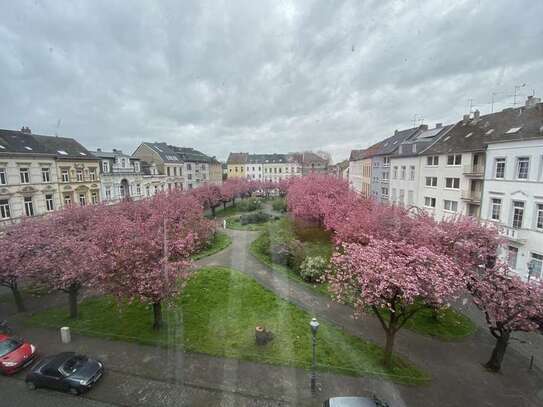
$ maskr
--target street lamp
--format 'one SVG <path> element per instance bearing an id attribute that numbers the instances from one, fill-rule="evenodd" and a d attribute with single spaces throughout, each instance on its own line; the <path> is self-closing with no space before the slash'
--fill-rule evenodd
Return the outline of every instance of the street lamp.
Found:
<path id="1" fill-rule="evenodd" d="M 318 329 L 320 325 L 316 318 L 312 318 L 310 324 L 312 335 L 312 361 L 311 384 L 311 391 L 313 395 L 316 393 L 316 340 L 317 342 L 316 336 Z"/>

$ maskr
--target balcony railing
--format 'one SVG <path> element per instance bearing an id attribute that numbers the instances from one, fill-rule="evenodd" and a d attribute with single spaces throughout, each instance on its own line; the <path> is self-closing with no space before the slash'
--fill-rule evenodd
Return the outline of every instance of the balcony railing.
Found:
<path id="1" fill-rule="evenodd" d="M 514 241 L 520 243 L 525 243 L 527 239 L 524 235 L 524 230 L 511 227 L 507 226 L 500 225 L 499 231 L 502 236 L 512 241 Z"/>
<path id="2" fill-rule="evenodd" d="M 484 173 L 484 165 L 477 164 L 477 165 L 472 164 L 468 164 L 463 166 L 463 174 L 467 176 L 482 177 Z"/>
<path id="3" fill-rule="evenodd" d="M 478 190 L 474 191 L 468 190 L 462 190 L 461 193 L 461 198 L 464 200 L 469 201 L 473 203 L 480 203 L 481 201 L 482 191 Z"/>

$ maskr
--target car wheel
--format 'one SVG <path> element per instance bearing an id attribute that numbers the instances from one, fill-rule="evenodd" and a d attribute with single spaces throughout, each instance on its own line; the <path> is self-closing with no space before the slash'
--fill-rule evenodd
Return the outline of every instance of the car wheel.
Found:
<path id="1" fill-rule="evenodd" d="M 30 390 L 35 390 L 36 388 L 36 387 L 35 383 L 31 381 L 27 381 L 26 383 L 26 387 Z"/>
<path id="2" fill-rule="evenodd" d="M 77 395 L 76 396 L 80 394 L 80 391 L 76 388 L 72 387 L 70 388 L 69 389 L 69 393 L 73 395 Z"/>

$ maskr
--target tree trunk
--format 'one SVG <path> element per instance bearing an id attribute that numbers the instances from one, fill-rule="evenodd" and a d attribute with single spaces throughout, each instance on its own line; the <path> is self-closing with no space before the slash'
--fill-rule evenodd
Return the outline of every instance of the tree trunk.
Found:
<path id="1" fill-rule="evenodd" d="M 486 368 L 492 371 L 496 372 L 500 372 L 502 362 L 507 348 L 510 334 L 508 332 L 504 332 L 496 341 L 496 344 L 493 350 L 489 361 L 485 365 Z"/>
<path id="2" fill-rule="evenodd" d="M 223 209 L 226 209 L 226 202 L 227 201 L 223 202 Z"/>
<path id="3" fill-rule="evenodd" d="M 390 331 L 386 331 L 386 339 L 384 353 L 384 364 L 387 368 L 391 368 L 392 366 L 392 356 L 394 344 L 395 337 L 395 333 L 394 333 Z"/>
<path id="4" fill-rule="evenodd" d="M 18 312 L 25 312 L 26 310 L 21 294 L 18 288 L 17 284 L 14 284 L 10 287 L 12 292 L 17 309 Z"/>
<path id="5" fill-rule="evenodd" d="M 232 200 L 232 206 L 235 206 L 235 199 L 237 198 L 233 197 Z"/>
<path id="6" fill-rule="evenodd" d="M 160 330 L 161 327 L 163 323 L 162 318 L 161 302 L 157 302 L 152 304 L 153 308 L 154 319 L 153 328 L 155 330 Z"/>
<path id="7" fill-rule="evenodd" d="M 211 208 L 212 216 L 215 217 L 215 208 L 216 208 L 215 206 L 211 206 Z"/>
<path id="8" fill-rule="evenodd" d="M 69 306 L 70 318 L 73 319 L 77 319 L 78 317 L 78 293 L 79 289 L 77 288 L 71 287 L 68 292 L 69 300 Z"/>

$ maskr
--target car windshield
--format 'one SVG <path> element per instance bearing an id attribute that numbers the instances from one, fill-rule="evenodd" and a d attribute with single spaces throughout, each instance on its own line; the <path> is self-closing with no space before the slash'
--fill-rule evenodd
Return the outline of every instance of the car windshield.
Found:
<path id="1" fill-rule="evenodd" d="M 74 373 L 84 365 L 87 360 L 86 356 L 77 355 L 73 357 L 64 362 L 59 369 L 65 376 L 68 376 Z"/>
<path id="2" fill-rule="evenodd" d="M 13 351 L 22 345 L 22 342 L 16 339 L 12 338 L 8 338 L 0 343 L 0 357 L 2 357 Z"/>

